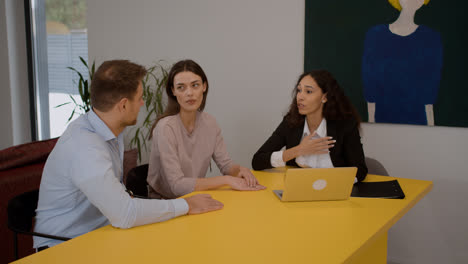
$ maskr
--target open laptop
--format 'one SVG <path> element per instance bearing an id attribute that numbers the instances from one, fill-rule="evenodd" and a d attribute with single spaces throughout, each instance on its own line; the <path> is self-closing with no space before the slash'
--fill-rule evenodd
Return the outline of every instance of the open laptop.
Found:
<path id="1" fill-rule="evenodd" d="M 287 169 L 285 177 L 284 190 L 272 190 L 282 202 L 290 201 L 314 201 L 337 200 L 344 200 L 349 199 L 357 171 L 357 167 L 340 167 L 338 168 L 303 168 Z"/>

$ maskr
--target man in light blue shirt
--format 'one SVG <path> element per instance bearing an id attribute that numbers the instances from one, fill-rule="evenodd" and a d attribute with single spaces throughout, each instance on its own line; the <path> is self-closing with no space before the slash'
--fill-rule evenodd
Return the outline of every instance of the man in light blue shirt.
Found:
<path id="1" fill-rule="evenodd" d="M 123 154 L 124 150 L 122 130 L 127 126 L 136 124 L 138 114 L 143 102 L 143 93 L 141 81 L 146 74 L 145 67 L 123 60 L 105 61 L 95 73 L 91 86 L 91 98 L 92 110 L 72 122 L 60 138 L 47 160 L 41 180 L 36 220 L 35 231 L 52 235 L 73 238 L 108 224 L 120 228 L 127 228 L 167 220 L 181 215 L 201 213 L 221 209 L 223 205 L 206 194 L 199 194 L 184 199 L 164 200 L 156 200 L 131 198 L 122 183 L 123 175 Z M 42 249 L 56 245 L 62 241 L 39 237 L 34 237 L 34 248 Z"/>

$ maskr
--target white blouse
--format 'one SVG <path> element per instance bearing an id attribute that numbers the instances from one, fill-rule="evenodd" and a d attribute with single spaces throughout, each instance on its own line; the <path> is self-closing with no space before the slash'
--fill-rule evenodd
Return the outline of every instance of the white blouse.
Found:
<path id="1" fill-rule="evenodd" d="M 298 156 L 295 160 L 297 164 L 301 167 L 306 168 L 332 168 L 334 167 L 331 160 L 329 152 L 325 154 L 315 154 L 302 156 Z M 277 151 L 272 153 L 270 160 L 273 167 L 282 167 L 286 165 L 283 159 L 283 153 L 285 148 L 281 149 L 283 150 Z M 327 136 L 327 125 L 326 120 L 324 117 L 316 131 L 316 135 L 312 137 L 312 139 L 319 138 Z M 308 125 L 307 119 L 306 118 L 304 126 L 302 139 L 310 134 L 311 134 Z"/>

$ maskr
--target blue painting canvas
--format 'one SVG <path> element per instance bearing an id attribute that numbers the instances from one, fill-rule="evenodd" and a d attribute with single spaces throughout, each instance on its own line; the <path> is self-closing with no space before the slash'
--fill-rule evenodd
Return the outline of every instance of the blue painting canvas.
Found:
<path id="1" fill-rule="evenodd" d="M 320 68 L 328 69 L 335 75 L 358 110 L 363 120 L 367 122 L 425 125 L 468 126 L 468 105 L 460 96 L 468 96 L 468 90 L 465 83 L 466 65 L 461 59 L 468 57 L 461 47 L 468 44 L 465 32 L 467 23 L 463 15 L 463 7 L 468 6 L 465 2 L 459 1 L 458 9 L 453 9 L 454 5 L 438 0 L 380 0 L 346 1 L 332 0 L 328 1 L 306 0 L 305 55 L 304 66 L 305 70 Z"/>

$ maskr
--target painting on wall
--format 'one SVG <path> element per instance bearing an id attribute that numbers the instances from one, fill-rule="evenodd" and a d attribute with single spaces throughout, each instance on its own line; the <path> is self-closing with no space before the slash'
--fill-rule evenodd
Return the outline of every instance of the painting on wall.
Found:
<path id="1" fill-rule="evenodd" d="M 368 122 L 423 125 L 453 126 L 468 127 L 468 88 L 465 80 L 466 70 L 465 62 L 468 56 L 465 50 L 468 40 L 466 35 L 467 23 L 463 16 L 463 12 L 468 6 L 464 1 L 460 1 L 422 0 L 377 0 L 346 1 L 332 0 L 326 1 L 306 0 L 305 43 L 305 52 L 304 69 L 308 70 L 320 68 L 327 69 L 333 73 L 359 112 L 363 120 Z"/>

